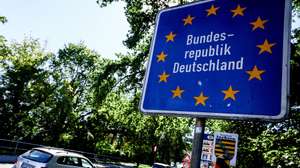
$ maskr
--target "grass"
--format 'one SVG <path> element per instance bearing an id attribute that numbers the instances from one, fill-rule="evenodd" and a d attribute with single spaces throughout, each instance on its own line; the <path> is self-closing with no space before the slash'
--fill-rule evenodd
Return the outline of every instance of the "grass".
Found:
<path id="1" fill-rule="evenodd" d="M 151 168 L 151 166 L 150 165 L 140 164 L 138 168 Z"/>

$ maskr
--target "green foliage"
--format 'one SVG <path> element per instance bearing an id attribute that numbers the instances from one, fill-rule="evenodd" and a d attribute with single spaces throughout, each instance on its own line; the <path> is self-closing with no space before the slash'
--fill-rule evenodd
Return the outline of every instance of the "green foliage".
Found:
<path id="1" fill-rule="evenodd" d="M 116 93 L 110 93 L 97 112 L 96 112 L 88 119 L 89 123 L 97 123 L 101 124 L 101 127 L 94 125 L 92 126 L 91 131 L 98 139 L 97 146 L 102 147 L 100 153 L 101 154 L 106 154 L 113 153 L 117 151 L 119 155 L 127 157 L 136 162 L 146 162 L 151 163 L 153 158 L 153 153 L 152 149 L 153 145 L 158 145 L 158 158 L 168 163 L 171 159 L 179 161 L 181 160 L 182 152 L 186 147 L 182 138 L 188 131 L 189 121 L 186 119 L 182 119 L 163 117 L 154 117 L 148 116 L 146 117 L 138 111 L 135 99 L 129 99 L 124 95 Z M 176 152 L 180 157 L 174 155 Z"/>
<path id="2" fill-rule="evenodd" d="M 45 138 L 45 141 L 56 146 L 69 146 L 78 143 L 75 148 L 80 149 L 93 150 L 94 143 L 86 125 L 85 116 L 93 109 L 92 93 L 91 93 L 93 82 L 93 74 L 97 68 L 101 66 L 101 62 L 103 61 L 98 54 L 88 49 L 82 44 L 74 45 L 76 44 L 69 44 L 63 49 L 59 50 L 58 55 L 54 55 L 49 61 L 49 70 L 51 74 L 49 79 L 53 87 L 55 88 L 49 98 L 45 103 L 45 107 L 41 107 L 35 114 L 39 125 L 37 127 L 42 129 L 37 139 Z"/>
<path id="3" fill-rule="evenodd" d="M 11 139 L 15 137 L 24 137 L 29 136 L 26 134 L 31 134 L 30 129 L 33 123 L 32 120 L 32 110 L 41 104 L 48 96 L 51 91 L 51 88 L 46 80 L 49 75 L 42 67 L 44 66 L 49 55 L 42 52 L 37 41 L 29 39 L 21 43 L 14 43 L 10 45 L 3 41 L 0 48 L 0 71 L 1 69 L 0 87 L 1 103 L 0 114 L 2 129 L 1 129 L 3 137 Z"/>
<path id="4" fill-rule="evenodd" d="M 0 22 L 3 24 L 7 22 L 7 18 L 4 16 L 0 16 Z"/>
<path id="5" fill-rule="evenodd" d="M 292 6 L 294 11 L 297 12 L 299 12 L 300 6 L 300 1 L 298 0 L 294 0 L 291 2 L 293 2 Z"/>
<path id="6" fill-rule="evenodd" d="M 151 166 L 147 165 L 142 164 L 144 165 L 139 165 L 139 168 L 151 168 Z"/>

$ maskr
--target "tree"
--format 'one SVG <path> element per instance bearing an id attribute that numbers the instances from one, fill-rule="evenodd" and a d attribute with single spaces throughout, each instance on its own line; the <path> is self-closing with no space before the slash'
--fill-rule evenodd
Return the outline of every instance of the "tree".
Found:
<path id="1" fill-rule="evenodd" d="M 47 80 L 49 73 L 42 67 L 44 67 L 49 56 L 48 54 L 42 51 L 37 41 L 32 39 L 28 39 L 20 43 L 14 43 L 9 46 L 5 40 L 1 41 L 0 54 L 0 68 L 1 72 L 0 85 L 1 105 L 0 112 L 1 119 L 0 123 L 2 127 L 1 131 L 4 138 L 13 139 L 16 137 L 25 137 L 31 136 L 31 128 L 34 124 L 32 120 L 32 110 L 39 106 L 47 98 L 51 91 L 51 87 Z"/>
<path id="2" fill-rule="evenodd" d="M 189 147 L 183 142 L 183 136 L 190 131 L 188 126 L 190 121 L 187 119 L 180 119 L 165 117 L 160 117 L 144 116 L 137 108 L 138 99 L 133 100 L 129 99 L 126 94 L 121 94 L 117 92 L 111 92 L 108 96 L 98 110 L 99 111 L 93 113 L 88 120 L 88 124 L 90 127 L 91 132 L 95 137 L 101 154 L 106 154 L 113 153 L 118 156 L 122 156 L 138 163 L 152 163 L 154 158 L 152 148 L 155 144 L 158 148 L 157 160 L 158 159 L 167 163 L 171 161 L 181 161 L 181 152 Z M 106 148 L 106 152 L 102 150 Z"/>
<path id="3" fill-rule="evenodd" d="M 39 108 L 35 113 L 36 117 L 37 125 L 36 127 L 42 130 L 36 137 L 38 139 L 42 138 L 49 144 L 56 146 L 62 146 L 64 147 L 75 146 L 75 149 L 82 149 L 94 151 L 93 141 L 90 141 L 86 138 L 89 136 L 85 116 L 94 110 L 93 103 L 93 98 L 91 93 L 93 81 L 93 76 L 96 70 L 101 68 L 101 62 L 103 61 L 98 54 L 90 50 L 83 44 L 70 44 L 65 46 L 65 48 L 59 50 L 57 55 L 54 55 L 48 62 L 51 75 L 49 78 L 54 89 L 50 97 L 44 102 L 44 106 Z"/>
<path id="4" fill-rule="evenodd" d="M 7 22 L 7 18 L 4 16 L 0 16 L 0 22 L 3 24 Z"/>

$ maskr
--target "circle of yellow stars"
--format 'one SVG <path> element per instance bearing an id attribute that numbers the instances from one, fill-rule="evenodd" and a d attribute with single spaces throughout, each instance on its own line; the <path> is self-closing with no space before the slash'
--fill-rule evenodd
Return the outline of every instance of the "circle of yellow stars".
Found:
<path id="1" fill-rule="evenodd" d="M 255 45 L 259 50 L 258 55 L 265 53 L 272 54 L 272 49 L 277 43 L 272 43 L 266 38 L 261 44 Z M 267 71 L 261 69 L 254 65 L 252 69 L 245 72 L 249 75 L 248 81 L 255 79 L 259 80 L 259 81 L 263 80 L 261 76 Z M 236 101 L 236 96 L 240 91 L 233 88 L 231 84 L 224 90 L 220 90 L 224 95 L 224 100 L 231 99 L 232 101 Z M 255 20 L 249 23 L 252 27 L 252 31 L 255 31 L 259 29 L 264 30 L 266 24 L 270 21 L 259 16 Z M 245 16 L 244 15 L 247 9 L 248 8 L 237 3 L 237 6 L 229 11 L 232 13 L 232 18 Z M 206 102 L 209 98 L 209 96 L 205 96 L 205 93 L 201 90 L 200 94 L 193 97 L 195 100 L 195 106 L 201 105 L 204 106 L 206 105 Z M 213 4 L 209 8 L 205 10 L 207 17 L 216 16 L 221 9 L 222 8 Z M 185 90 L 182 87 L 178 86 L 171 91 L 173 99 L 177 98 L 181 99 Z M 191 26 L 196 17 L 189 14 L 184 18 L 182 20 L 184 26 Z M 170 76 L 171 75 L 164 71 L 163 73 L 158 75 L 159 79 L 158 83 L 167 83 Z M 166 62 L 167 54 L 162 50 L 157 56 L 157 63 Z M 175 41 L 176 33 L 171 31 L 165 37 L 167 43 Z"/>

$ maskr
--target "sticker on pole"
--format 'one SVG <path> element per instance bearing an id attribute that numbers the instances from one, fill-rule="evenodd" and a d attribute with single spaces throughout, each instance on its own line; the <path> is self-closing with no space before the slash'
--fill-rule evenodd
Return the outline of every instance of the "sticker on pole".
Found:
<path id="1" fill-rule="evenodd" d="M 289 45 L 291 0 L 253 0 L 249 1 L 241 0 L 232 1 L 224 0 L 208 0 L 162 10 L 157 16 L 156 25 L 151 47 L 149 61 L 145 78 L 140 107 L 141 111 L 148 114 L 175 115 L 183 116 L 198 117 L 240 119 L 250 118 L 269 119 L 281 119 L 286 115 L 289 80 Z"/>
<path id="2" fill-rule="evenodd" d="M 202 149 L 201 158 L 200 168 L 206 168 L 213 167 L 212 156 L 213 156 L 214 144 L 214 135 L 210 134 L 204 134 L 203 141 Z"/>
<path id="3" fill-rule="evenodd" d="M 214 154 L 212 158 L 213 162 L 219 166 L 226 165 L 229 167 L 229 165 L 232 166 L 236 166 L 237 153 L 238 143 L 238 134 L 224 133 L 217 132 L 214 136 L 214 148 L 213 152 Z"/>

